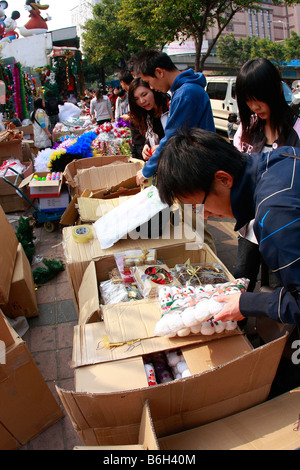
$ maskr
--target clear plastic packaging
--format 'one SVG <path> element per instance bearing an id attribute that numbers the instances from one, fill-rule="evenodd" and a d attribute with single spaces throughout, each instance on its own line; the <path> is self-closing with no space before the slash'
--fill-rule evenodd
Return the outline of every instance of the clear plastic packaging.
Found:
<path id="1" fill-rule="evenodd" d="M 224 304 L 215 300 L 215 297 L 219 295 L 226 295 L 238 292 L 246 292 L 249 283 L 248 279 L 243 278 L 219 284 L 202 286 L 173 287 L 167 286 L 161 287 L 158 292 L 158 300 L 160 304 L 162 315 L 160 319 L 156 324 L 154 331 L 155 335 L 168 337 L 179 336 L 186 336 L 192 334 L 199 334 L 208 335 L 236 328 L 237 322 L 215 322 L 213 317 L 223 308 Z"/>
<path id="2" fill-rule="evenodd" d="M 175 278 L 172 275 L 167 265 L 161 264 L 162 265 L 145 266 L 136 266 L 135 268 L 131 268 L 131 272 L 134 277 L 140 291 L 144 298 L 152 298 L 156 297 L 158 291 L 161 286 L 166 286 L 166 285 L 170 287 L 181 286 L 180 282 Z"/>
<path id="3" fill-rule="evenodd" d="M 123 283 L 115 283 L 112 279 L 104 281 L 100 283 L 99 287 L 101 298 L 102 304 L 114 304 L 122 302 L 125 302 L 137 300 L 141 300 L 142 296 L 139 291 L 136 285 L 126 285 Z"/>
<path id="4" fill-rule="evenodd" d="M 131 272 L 131 268 L 136 266 L 156 264 L 157 260 L 157 254 L 155 249 L 150 249 L 148 250 L 129 250 L 125 252 L 121 252 L 114 254 L 116 264 L 119 271 L 121 277 L 125 283 L 131 283 L 135 281 L 134 277 Z"/>
<path id="5" fill-rule="evenodd" d="M 174 268 L 174 274 L 180 281 L 183 286 L 189 286 L 187 285 L 195 286 L 228 282 L 228 278 L 221 265 L 217 263 L 188 263 L 183 264 L 176 264 Z"/>

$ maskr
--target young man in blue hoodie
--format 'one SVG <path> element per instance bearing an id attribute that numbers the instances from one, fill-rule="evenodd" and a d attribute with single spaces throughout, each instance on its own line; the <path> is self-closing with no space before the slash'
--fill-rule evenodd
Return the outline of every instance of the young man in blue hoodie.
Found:
<path id="1" fill-rule="evenodd" d="M 143 169 L 137 173 L 137 184 L 141 184 L 156 173 L 157 163 L 160 154 L 168 139 L 180 131 L 187 131 L 192 128 L 199 128 L 214 132 L 215 130 L 210 100 L 204 88 L 206 84 L 206 77 L 201 73 L 196 73 L 191 69 L 180 72 L 167 54 L 154 50 L 147 50 L 138 57 L 135 63 L 135 72 L 139 74 L 144 81 L 148 82 L 151 88 L 164 93 L 171 92 L 171 101 L 169 113 L 165 129 L 165 137 L 161 140 L 159 145 L 155 152 L 147 162 Z"/>

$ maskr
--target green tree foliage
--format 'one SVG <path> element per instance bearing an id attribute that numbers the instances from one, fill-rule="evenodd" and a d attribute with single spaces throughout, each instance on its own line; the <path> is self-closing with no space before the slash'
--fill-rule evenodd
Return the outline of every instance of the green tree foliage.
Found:
<path id="1" fill-rule="evenodd" d="M 233 18 L 237 13 L 245 9 L 254 8 L 258 11 L 261 7 L 260 2 L 249 0 L 230 1 L 226 0 L 221 0 L 217 1 L 213 0 L 170 0 L 121 0 L 122 7 L 119 14 L 119 18 L 125 23 L 136 36 L 143 40 L 148 47 L 155 39 L 157 47 L 172 42 L 175 38 L 183 41 L 189 38 L 193 38 L 196 50 L 194 67 L 196 71 L 203 70 L 204 64 L 222 33 Z M 217 32 L 214 38 L 210 41 L 208 49 L 205 53 L 201 54 L 202 47 L 204 36 L 213 25 L 217 28 Z"/>
<path id="2" fill-rule="evenodd" d="M 93 8 L 93 18 L 87 21 L 84 28 L 83 39 L 83 49 L 85 57 L 89 63 L 99 65 L 109 73 L 122 65 L 133 55 L 144 48 L 145 44 L 140 42 L 131 32 L 129 28 L 122 22 L 118 20 L 118 14 L 121 4 L 121 0 L 104 0 Z"/>
<path id="3" fill-rule="evenodd" d="M 300 55 L 300 37 L 295 32 L 291 32 L 291 37 L 282 42 L 274 42 L 268 39 L 260 39 L 256 37 L 252 37 L 236 39 L 233 34 L 227 35 L 219 39 L 217 47 L 217 58 L 228 67 L 235 70 L 237 72 L 241 65 L 248 60 L 263 57 L 267 58 L 275 64 L 279 69 L 286 63 L 294 59 L 299 59 Z"/>

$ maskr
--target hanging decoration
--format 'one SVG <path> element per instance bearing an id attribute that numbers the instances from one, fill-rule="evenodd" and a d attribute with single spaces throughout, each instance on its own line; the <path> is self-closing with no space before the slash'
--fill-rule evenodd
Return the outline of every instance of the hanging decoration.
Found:
<path id="1" fill-rule="evenodd" d="M 27 109 L 26 104 L 25 90 L 24 79 L 21 68 L 21 64 L 19 62 L 14 64 L 13 71 L 14 90 L 15 106 L 15 110 L 17 117 L 21 120 L 28 118 L 28 113 Z"/>

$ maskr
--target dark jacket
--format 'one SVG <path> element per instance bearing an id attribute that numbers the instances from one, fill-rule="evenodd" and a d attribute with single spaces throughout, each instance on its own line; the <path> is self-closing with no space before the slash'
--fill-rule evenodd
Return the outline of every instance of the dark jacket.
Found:
<path id="1" fill-rule="evenodd" d="M 240 310 L 243 316 L 263 316 L 267 315 L 277 321 L 285 323 L 300 323 L 300 163 L 300 148 L 288 147 L 281 147 L 268 153 L 247 155 L 246 165 L 242 176 L 234 182 L 231 192 L 231 201 L 234 216 L 237 222 L 235 228 L 237 230 L 254 218 L 254 230 L 259 246 L 259 250 L 263 259 L 267 265 L 277 276 L 282 287 L 277 288 L 273 293 L 242 293 L 240 300 Z"/>

